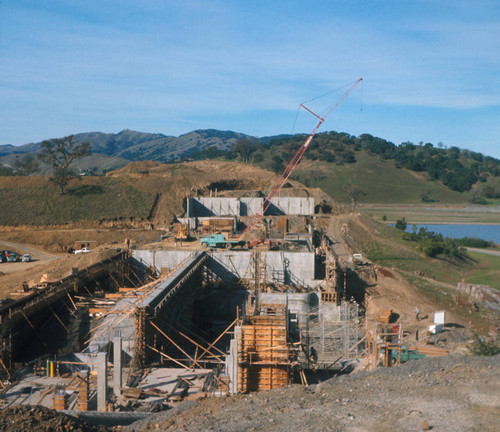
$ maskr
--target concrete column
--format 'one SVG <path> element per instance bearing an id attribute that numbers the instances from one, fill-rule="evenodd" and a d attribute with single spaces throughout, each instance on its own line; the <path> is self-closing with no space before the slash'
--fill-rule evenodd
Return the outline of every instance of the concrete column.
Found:
<path id="1" fill-rule="evenodd" d="M 234 338 L 230 342 L 229 354 L 226 358 L 227 364 L 227 370 L 229 377 L 229 394 L 236 394 L 238 391 L 238 341 L 240 337 L 241 331 L 241 327 L 235 325 L 234 334 Z"/>
<path id="2" fill-rule="evenodd" d="M 121 395 L 122 379 L 122 339 L 119 333 L 115 333 L 113 344 L 114 346 L 114 360 L 113 379 L 113 383 L 114 393 L 117 397 Z"/>
<path id="3" fill-rule="evenodd" d="M 97 407 L 98 411 L 102 412 L 106 412 L 107 380 L 107 353 L 103 352 L 97 353 Z"/>

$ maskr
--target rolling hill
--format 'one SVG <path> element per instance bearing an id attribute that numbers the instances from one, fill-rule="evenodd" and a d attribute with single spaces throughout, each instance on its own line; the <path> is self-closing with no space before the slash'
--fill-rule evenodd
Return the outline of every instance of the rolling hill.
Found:
<path id="1" fill-rule="evenodd" d="M 92 152 L 102 154 L 113 157 L 117 157 L 131 161 L 150 160 L 164 162 L 181 159 L 192 153 L 200 151 L 212 146 L 220 150 L 228 150 L 240 139 L 249 137 L 247 135 L 230 131 L 204 130 L 196 130 L 176 137 L 159 134 L 139 132 L 126 129 L 116 134 L 96 132 L 74 134 L 75 142 L 90 142 Z M 0 157 L 12 155 L 22 155 L 30 153 L 39 153 L 42 142 L 26 144 L 21 146 L 0 145 Z"/>
<path id="2" fill-rule="evenodd" d="M 356 201 L 367 203 L 396 204 L 438 203 L 443 204 L 473 202 L 477 204 L 500 203 L 500 160 L 477 153 L 452 147 L 448 149 L 428 143 L 403 143 L 398 146 L 384 139 L 365 134 L 358 137 L 332 131 L 317 134 L 294 173 L 292 178 L 310 187 L 319 187 L 340 202 L 353 202 L 353 187 L 358 189 Z M 305 138 L 303 134 L 257 138 L 235 132 L 209 129 L 192 131 L 179 137 L 125 130 L 115 134 L 92 132 L 75 135 L 75 142 L 91 142 L 92 155 L 75 163 L 75 167 L 89 174 L 101 174 L 123 167 L 132 161 L 155 161 L 165 163 L 210 159 L 241 161 L 279 174 L 293 157 Z M 32 143 L 17 147 L 9 145 L 0 146 L 0 175 L 14 174 L 13 168 L 16 160 L 39 151 L 41 143 Z M 41 166 L 37 174 L 49 175 L 50 168 Z"/>

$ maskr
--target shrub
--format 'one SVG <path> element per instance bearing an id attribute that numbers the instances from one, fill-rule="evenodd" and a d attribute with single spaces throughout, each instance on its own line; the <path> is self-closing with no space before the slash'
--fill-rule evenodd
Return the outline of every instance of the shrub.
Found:
<path id="1" fill-rule="evenodd" d="M 496 355 L 500 353 L 500 347 L 496 344 L 492 338 L 481 338 L 476 334 L 474 334 L 474 339 L 472 343 L 467 346 L 467 347 L 472 354 L 478 356 L 492 356 Z"/>
<path id="2" fill-rule="evenodd" d="M 399 219 L 396 221 L 395 228 L 402 231 L 405 231 L 407 227 L 407 223 L 405 218 L 404 217 L 401 219 Z"/>

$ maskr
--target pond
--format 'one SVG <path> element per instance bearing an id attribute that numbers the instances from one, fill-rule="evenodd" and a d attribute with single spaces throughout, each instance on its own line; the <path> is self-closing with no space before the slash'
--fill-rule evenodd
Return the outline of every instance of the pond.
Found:
<path id="1" fill-rule="evenodd" d="M 408 224 L 406 232 L 412 232 L 414 226 L 416 226 L 417 232 L 422 226 L 426 229 L 443 235 L 443 237 L 458 238 L 468 237 L 479 238 L 488 241 L 493 241 L 497 244 L 500 244 L 500 224 L 496 225 L 474 224 Z"/>

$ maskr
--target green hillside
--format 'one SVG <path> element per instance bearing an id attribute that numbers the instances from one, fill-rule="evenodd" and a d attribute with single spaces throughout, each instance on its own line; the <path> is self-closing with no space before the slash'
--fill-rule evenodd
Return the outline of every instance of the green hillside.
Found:
<path id="1" fill-rule="evenodd" d="M 43 225 L 62 224 L 70 222 L 91 221 L 103 219 L 147 218 L 153 206 L 157 193 L 140 191 L 126 182 L 104 177 L 87 177 L 73 180 L 64 195 L 60 195 L 58 187 L 50 182 L 48 177 L 0 177 L 0 225 Z"/>
<path id="2" fill-rule="evenodd" d="M 325 132 L 316 135 L 291 177 L 311 187 L 320 187 L 339 202 L 352 202 L 353 190 L 357 190 L 356 201 L 365 203 L 398 204 L 436 203 L 441 204 L 457 203 L 492 204 L 500 203 L 500 160 L 453 146 L 449 149 L 434 146 L 430 143 L 422 144 L 404 143 L 398 146 L 388 141 L 366 134 L 356 137 L 345 133 Z M 306 139 L 307 135 L 296 135 L 270 139 L 263 142 L 247 140 L 239 141 L 229 152 L 210 148 L 189 157 L 198 159 L 213 158 L 225 158 L 234 159 L 268 169 L 280 174 L 292 159 Z"/>
<path id="3" fill-rule="evenodd" d="M 307 149 L 301 162 L 291 177 L 311 187 L 319 187 L 338 201 L 387 205 L 402 204 L 500 204 L 500 161 L 479 153 L 454 147 L 446 148 L 441 144 L 422 143 L 416 144 L 408 142 L 397 145 L 386 140 L 366 134 L 356 136 L 331 131 L 317 134 Z M 280 174 L 295 155 L 308 136 L 302 134 L 257 138 L 230 131 L 198 130 L 177 137 L 124 130 L 116 134 L 106 134 L 95 132 L 75 135 L 75 141 L 89 141 L 93 154 L 75 163 L 76 168 L 92 174 L 100 174 L 123 167 L 130 161 L 154 160 L 169 163 L 210 159 L 231 160 L 254 165 Z M 17 147 L 0 145 L 0 176 L 13 175 L 20 172 L 15 165 L 29 155 L 33 158 L 40 148 L 39 143 Z M 47 175 L 51 173 L 50 167 L 41 164 L 35 174 Z"/>
<path id="4" fill-rule="evenodd" d="M 297 169 L 292 177 L 310 186 L 316 186 L 321 188 L 332 197 L 341 202 L 351 202 L 347 192 L 351 186 L 356 185 L 365 194 L 359 198 L 359 202 L 393 204 L 399 203 L 403 204 L 418 203 L 422 201 L 421 194 L 429 192 L 429 200 L 442 203 L 463 203 L 468 201 L 470 194 L 451 190 L 439 182 L 429 180 L 428 176 L 424 174 L 418 174 L 407 169 L 397 169 L 394 161 L 381 159 L 369 155 L 363 151 L 356 153 L 356 163 L 339 165 L 327 162 L 306 160 Z"/>

